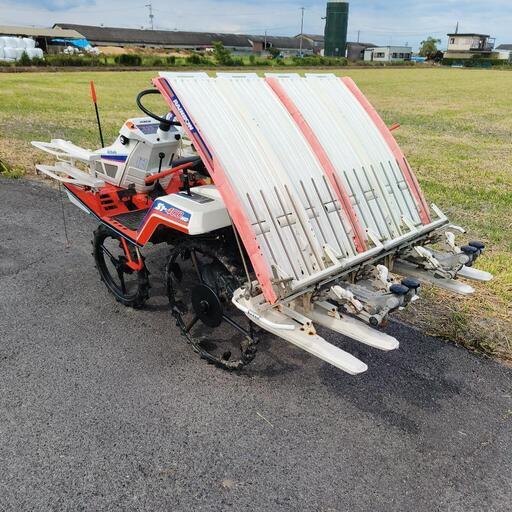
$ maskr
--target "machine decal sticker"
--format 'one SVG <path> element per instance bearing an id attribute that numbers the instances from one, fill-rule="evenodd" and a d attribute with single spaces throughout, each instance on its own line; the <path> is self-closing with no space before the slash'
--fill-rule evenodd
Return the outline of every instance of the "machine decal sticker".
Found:
<path id="1" fill-rule="evenodd" d="M 118 162 L 122 162 L 126 161 L 127 157 L 127 155 L 101 155 L 102 160 L 103 159 L 116 161 Z"/>
<path id="2" fill-rule="evenodd" d="M 172 221 L 183 225 L 188 225 L 191 218 L 191 214 L 176 207 L 159 200 L 156 200 L 153 206 L 153 210 L 157 211 L 166 215 L 170 217 Z"/>

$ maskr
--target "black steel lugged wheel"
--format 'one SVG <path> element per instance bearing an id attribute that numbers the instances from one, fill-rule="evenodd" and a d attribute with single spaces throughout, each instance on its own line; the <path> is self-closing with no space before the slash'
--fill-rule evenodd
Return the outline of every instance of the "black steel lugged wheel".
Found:
<path id="1" fill-rule="evenodd" d="M 127 265 L 128 260 L 122 237 L 104 225 L 100 225 L 94 233 L 93 243 L 93 254 L 101 279 L 118 302 L 128 307 L 141 308 L 149 297 L 149 285 L 148 272 L 143 261 L 141 270 L 134 270 Z M 139 261 L 139 256 L 134 245 L 125 240 L 132 261 Z"/>
<path id="2" fill-rule="evenodd" d="M 202 358 L 227 370 L 239 370 L 252 361 L 255 357 L 257 340 L 250 323 L 245 316 L 232 305 L 231 299 L 235 290 L 240 287 L 240 278 L 236 276 L 236 267 L 224 251 L 210 243 L 206 246 L 199 243 L 185 242 L 173 250 L 168 261 L 166 271 L 167 290 L 172 312 L 183 334 L 192 347 Z M 247 330 L 240 324 L 249 322 Z M 234 352 L 239 352 L 239 358 L 233 357 Z"/>

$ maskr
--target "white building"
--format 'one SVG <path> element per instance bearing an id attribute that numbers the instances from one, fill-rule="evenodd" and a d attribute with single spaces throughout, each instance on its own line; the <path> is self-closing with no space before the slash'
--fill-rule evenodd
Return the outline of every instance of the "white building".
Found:
<path id="1" fill-rule="evenodd" d="M 405 61 L 411 60 L 412 52 L 412 48 L 407 46 L 385 46 L 381 47 L 367 48 L 364 52 L 364 61 L 390 62 Z"/>
<path id="2" fill-rule="evenodd" d="M 492 56 L 495 40 L 488 35 L 472 33 L 452 33 L 448 35 L 448 43 L 447 50 L 444 58 L 467 59 L 473 58 L 474 56 L 482 58 L 489 58 Z"/>
<path id="3" fill-rule="evenodd" d="M 512 61 L 512 44 L 502 44 L 497 47 L 496 48 L 495 53 L 497 54 L 497 58 L 501 60 L 505 60 Z"/>

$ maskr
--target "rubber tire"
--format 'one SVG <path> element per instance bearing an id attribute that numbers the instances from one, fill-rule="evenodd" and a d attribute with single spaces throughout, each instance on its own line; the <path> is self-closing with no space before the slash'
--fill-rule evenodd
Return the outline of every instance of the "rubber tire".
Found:
<path id="1" fill-rule="evenodd" d="M 93 247 L 93 256 L 95 261 L 95 265 L 100 275 L 100 279 L 106 286 L 109 291 L 117 301 L 127 307 L 138 309 L 142 308 L 149 297 L 149 291 L 150 287 L 149 278 L 149 273 L 145 265 L 140 271 L 136 271 L 137 277 L 137 287 L 136 292 L 128 296 L 124 295 L 112 285 L 109 277 L 109 273 L 105 266 L 103 254 L 100 248 L 102 243 L 108 236 L 116 239 L 120 239 L 119 235 L 105 225 L 101 224 L 93 233 L 93 239 L 92 243 Z"/>

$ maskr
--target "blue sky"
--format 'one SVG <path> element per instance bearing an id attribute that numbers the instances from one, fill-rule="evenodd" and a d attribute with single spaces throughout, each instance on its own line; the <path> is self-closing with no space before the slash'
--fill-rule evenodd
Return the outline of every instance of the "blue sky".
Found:
<path id="1" fill-rule="evenodd" d="M 429 34 L 442 39 L 442 46 L 446 44 L 446 32 L 453 31 L 458 21 L 460 31 L 486 33 L 496 38 L 498 43 L 512 43 L 512 0 L 433 0 L 427 1 L 381 0 L 351 0 L 350 5 L 349 40 L 356 40 L 359 30 L 361 41 L 379 44 L 409 44 L 415 46 Z M 153 0 L 156 28 L 186 30 L 262 33 L 266 30 L 273 35 L 294 35 L 300 31 L 300 7 L 305 6 L 305 33 L 323 33 L 325 1 L 295 0 Z M 0 24 L 38 25 L 49 26 L 56 22 L 68 22 L 140 28 L 148 26 L 148 10 L 145 6 L 150 0 L 113 0 L 109 1 L 79 0 L 0 0 Z"/>

